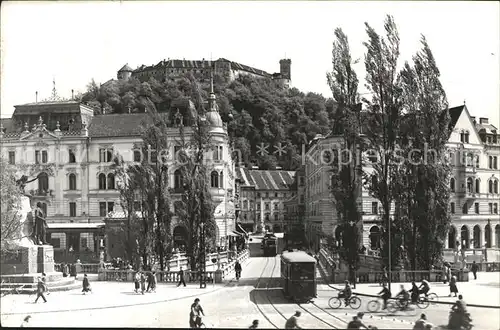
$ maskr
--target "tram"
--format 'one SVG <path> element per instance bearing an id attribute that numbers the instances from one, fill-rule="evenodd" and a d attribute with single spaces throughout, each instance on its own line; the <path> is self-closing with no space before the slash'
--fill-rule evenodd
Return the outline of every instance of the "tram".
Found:
<path id="1" fill-rule="evenodd" d="M 263 253 L 265 257 L 273 257 L 277 255 L 277 248 L 278 250 L 277 244 L 277 240 L 276 236 L 272 235 L 266 235 L 262 241 L 262 245 Z"/>
<path id="2" fill-rule="evenodd" d="M 291 250 L 284 251 L 281 257 L 281 274 L 284 296 L 295 302 L 310 302 L 313 298 L 317 297 L 316 266 L 316 259 L 303 251 Z"/>

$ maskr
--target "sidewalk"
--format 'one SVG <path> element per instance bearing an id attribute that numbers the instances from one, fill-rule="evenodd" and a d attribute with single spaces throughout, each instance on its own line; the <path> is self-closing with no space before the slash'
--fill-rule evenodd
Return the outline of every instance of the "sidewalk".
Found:
<path id="1" fill-rule="evenodd" d="M 457 282 L 459 293 L 463 295 L 465 301 L 469 305 L 495 306 L 500 308 L 500 273 L 496 272 L 482 272 L 478 274 L 478 279 L 474 281 L 472 274 L 469 275 L 473 278 L 467 282 Z M 449 285 L 441 283 L 431 283 L 431 291 L 437 294 L 440 302 L 455 302 L 458 298 L 448 297 L 449 293 Z M 354 293 L 359 293 L 372 295 L 376 295 L 381 291 L 381 286 L 377 284 L 357 284 Z M 397 294 L 400 290 L 400 285 L 404 284 L 406 289 L 411 289 L 411 283 L 392 283 L 391 288 L 393 295 Z M 318 287 L 319 290 L 334 290 L 327 285 L 319 284 Z M 340 289 L 343 287 L 336 283 L 333 287 Z"/>
<path id="2" fill-rule="evenodd" d="M 207 284 L 206 289 L 200 289 L 199 283 L 195 283 L 189 284 L 185 287 L 176 287 L 176 284 L 168 283 L 158 283 L 156 293 L 145 293 L 144 295 L 134 292 L 134 283 L 114 282 L 91 282 L 93 293 L 82 294 L 81 289 L 62 292 L 54 292 L 46 296 L 48 302 L 46 303 L 40 298 L 37 304 L 33 304 L 36 298 L 36 294 L 28 295 L 9 295 L 1 298 L 0 313 L 3 317 L 7 315 L 30 314 L 49 312 L 61 312 L 68 311 L 101 309 L 121 307 L 151 304 L 182 299 L 199 297 L 222 289 L 228 283 L 216 284 Z"/>

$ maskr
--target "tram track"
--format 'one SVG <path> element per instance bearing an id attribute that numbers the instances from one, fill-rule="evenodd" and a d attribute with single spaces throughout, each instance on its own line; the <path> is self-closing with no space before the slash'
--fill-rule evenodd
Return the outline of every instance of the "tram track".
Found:
<path id="1" fill-rule="evenodd" d="M 266 292 L 265 297 L 266 301 L 283 320 L 284 323 L 289 318 L 276 306 L 276 302 L 272 300 L 269 294 L 269 290 L 272 283 L 277 279 L 274 275 L 278 263 L 275 256 L 273 259 L 272 268 L 270 265 L 270 259 L 268 256 L 266 263 L 257 283 L 256 288 L 260 289 Z M 339 329 L 339 326 L 331 323 L 314 311 L 302 304 L 294 303 L 290 304 L 286 304 L 289 308 L 291 315 L 299 308 L 315 319 L 321 322 L 322 324 L 334 329 Z M 268 322 L 276 328 L 279 328 L 277 320 L 271 321 L 270 314 L 265 312 L 262 303 L 258 303 L 254 295 L 254 301 L 259 311 Z M 327 311 L 323 308 L 312 302 L 311 304 L 318 310 L 329 317 L 333 318 L 336 322 L 340 322 L 344 326 L 347 322 Z M 271 272 L 265 288 L 260 288 L 261 281 L 264 277 L 264 273 L 271 267 Z M 303 326 L 306 328 L 310 328 L 312 327 L 308 324 Z M 290 309 L 293 305 L 293 310 Z"/>

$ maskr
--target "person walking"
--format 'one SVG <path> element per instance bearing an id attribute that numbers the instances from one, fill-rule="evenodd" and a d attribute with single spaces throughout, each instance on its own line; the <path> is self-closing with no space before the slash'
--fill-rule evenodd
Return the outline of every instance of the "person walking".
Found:
<path id="1" fill-rule="evenodd" d="M 84 274 L 83 282 L 82 283 L 83 287 L 82 291 L 85 296 L 86 292 L 92 292 L 92 290 L 88 279 L 87 274 Z"/>
<path id="2" fill-rule="evenodd" d="M 156 273 L 154 270 L 151 274 L 151 291 L 155 293 L 156 293 L 156 286 L 157 282 Z"/>
<path id="3" fill-rule="evenodd" d="M 153 274 L 152 272 L 148 272 L 147 275 L 147 283 L 148 283 L 147 285 L 146 292 L 150 292 L 152 289 Z"/>
<path id="4" fill-rule="evenodd" d="M 251 329 L 258 329 L 259 324 L 259 320 L 255 320 L 251 323 L 253 324 L 248 328 Z"/>
<path id="5" fill-rule="evenodd" d="M 178 273 L 179 279 L 179 281 L 177 287 L 179 287 L 182 283 L 186 288 L 186 284 L 184 278 L 184 271 L 182 267 L 180 267 L 180 269 Z"/>
<path id="6" fill-rule="evenodd" d="M 451 297 L 453 293 L 455 298 L 456 296 L 457 298 L 458 290 L 456 282 L 456 277 L 454 276 L 452 276 L 450 280 L 449 286 L 450 288 L 450 292 L 449 297 Z"/>
<path id="7" fill-rule="evenodd" d="M 235 270 L 236 276 L 236 280 L 240 280 L 239 279 L 241 276 L 242 267 L 240 263 L 238 262 L 240 261 L 236 261 L 234 268 Z"/>
<path id="8" fill-rule="evenodd" d="M 146 289 L 146 285 L 145 284 L 146 280 L 146 276 L 145 276 L 144 272 L 140 272 L 141 291 L 141 292 L 143 295 Z"/>
<path id="9" fill-rule="evenodd" d="M 46 291 L 47 295 L 50 295 L 50 293 L 47 283 L 47 277 L 46 273 L 43 272 L 42 275 L 42 279 L 45 289 L 45 293 Z"/>
<path id="10" fill-rule="evenodd" d="M 471 270 L 474 276 L 474 279 L 477 280 L 477 273 L 479 269 L 478 264 L 477 266 L 476 261 L 473 261 L 472 265 L 471 266 Z"/>
<path id="11" fill-rule="evenodd" d="M 140 271 L 136 272 L 136 273 L 134 277 L 134 284 L 135 288 L 134 292 L 137 293 L 138 293 L 138 291 L 140 287 Z"/>
<path id="12" fill-rule="evenodd" d="M 29 321 L 31 317 L 30 315 L 27 315 L 24 319 L 21 325 L 19 326 L 22 327 L 30 327 Z"/>
<path id="13" fill-rule="evenodd" d="M 46 288 L 44 283 L 41 277 L 38 278 L 37 289 L 37 295 L 36 299 L 34 303 L 37 303 L 38 299 L 41 297 L 44 301 L 45 304 L 47 301 L 44 295 L 45 289 Z"/>
<path id="14" fill-rule="evenodd" d="M 285 329 L 302 329 L 298 324 L 298 319 L 301 315 L 301 313 L 300 311 L 296 311 L 295 314 L 288 319 L 287 320 L 285 324 Z"/>

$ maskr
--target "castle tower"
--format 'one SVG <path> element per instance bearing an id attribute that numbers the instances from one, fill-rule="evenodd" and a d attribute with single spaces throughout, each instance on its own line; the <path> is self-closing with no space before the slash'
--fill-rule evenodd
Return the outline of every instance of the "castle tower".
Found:
<path id="1" fill-rule="evenodd" d="M 131 76 L 133 71 L 128 65 L 128 63 L 127 63 L 119 70 L 117 74 L 117 78 L 120 80 L 128 80 Z"/>
<path id="2" fill-rule="evenodd" d="M 280 71 L 281 77 L 282 79 L 291 80 L 291 60 L 289 59 L 281 59 L 280 62 Z"/>

